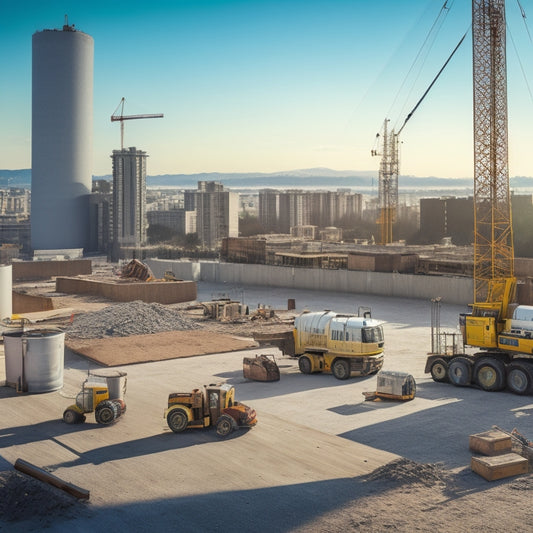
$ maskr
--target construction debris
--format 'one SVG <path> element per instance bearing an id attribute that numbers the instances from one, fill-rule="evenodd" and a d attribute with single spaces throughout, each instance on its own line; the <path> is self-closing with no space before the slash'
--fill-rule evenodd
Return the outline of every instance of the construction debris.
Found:
<path id="1" fill-rule="evenodd" d="M 141 281 L 151 281 L 155 279 L 155 278 L 151 270 L 147 265 L 136 259 L 132 259 L 131 261 L 123 266 L 121 270 L 121 278 L 132 278 L 137 279 Z"/>
<path id="2" fill-rule="evenodd" d="M 450 475 L 438 464 L 424 464 L 415 462 L 404 458 L 400 458 L 385 465 L 375 470 L 365 478 L 365 481 L 382 481 L 380 480 L 392 481 L 403 484 L 405 483 L 414 484 L 422 484 L 426 486 L 432 486 L 436 484 L 448 482 Z"/>
<path id="3" fill-rule="evenodd" d="M 218 299 L 207 302 L 203 302 L 200 304 L 203 309 L 205 317 L 216 320 L 223 321 L 231 321 L 243 318 L 243 316 L 247 315 L 248 308 L 243 306 L 240 302 L 224 298 Z"/>
<path id="4" fill-rule="evenodd" d="M 158 303 L 147 303 L 140 301 L 135 301 L 108 306 L 98 311 L 75 315 L 71 323 L 65 330 L 67 337 L 85 339 L 111 337 L 123 337 L 171 331 L 192 330 L 199 327 L 194 321 L 187 318 L 179 311 Z"/>

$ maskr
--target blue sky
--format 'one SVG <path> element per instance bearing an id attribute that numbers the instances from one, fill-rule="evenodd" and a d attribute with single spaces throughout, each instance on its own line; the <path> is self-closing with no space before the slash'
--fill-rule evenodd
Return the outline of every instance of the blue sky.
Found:
<path id="1" fill-rule="evenodd" d="M 386 115 L 398 128 L 471 23 L 471 0 L 448 0 L 449 10 L 422 66 L 407 74 L 445 0 L 219 0 L 85 1 L 51 0 L 45 1 L 3 0 L 0 6 L 0 114 L 0 168 L 30 168 L 31 159 L 31 37 L 35 31 L 62 27 L 66 13 L 72 25 L 95 38 L 94 90 L 94 175 L 110 174 L 110 153 L 120 145 L 119 125 L 109 120 L 123 95 L 126 99 L 125 114 L 164 113 L 163 119 L 126 122 L 124 144 L 148 151 L 148 174 L 211 172 L 270 172 L 300 168 L 327 167 L 335 169 L 377 170 L 380 161 L 369 154 Z M 401 173 L 406 175 L 454 177 L 472 177 L 472 124 L 471 34 L 402 133 Z M 533 175 L 530 159 L 532 102 L 525 79 L 533 87 L 533 49 L 516 1 L 507 1 L 508 26 L 520 55 L 508 41 L 510 175 Z M 533 19 L 533 0 L 520 0 L 527 14 Z"/>

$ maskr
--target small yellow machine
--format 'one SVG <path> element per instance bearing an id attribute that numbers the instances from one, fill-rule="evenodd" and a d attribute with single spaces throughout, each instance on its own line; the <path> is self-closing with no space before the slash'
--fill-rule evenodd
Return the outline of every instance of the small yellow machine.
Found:
<path id="1" fill-rule="evenodd" d="M 217 385 L 212 384 L 204 386 L 204 390 L 196 389 L 187 393 L 170 393 L 168 400 L 168 407 L 164 412 L 164 416 L 170 429 L 177 434 L 188 428 L 201 428 L 214 426 L 219 436 L 224 437 L 230 434 L 234 429 L 254 426 L 257 422 L 255 410 L 235 400 L 235 388 L 228 384 Z"/>
<path id="2" fill-rule="evenodd" d="M 94 412 L 97 423 L 106 425 L 116 421 L 126 410 L 126 405 L 124 401 L 124 397 L 126 388 L 126 373 L 117 371 L 113 374 L 105 375 L 99 375 L 95 374 L 91 375 L 83 382 L 81 391 L 76 395 L 76 403 L 68 407 L 63 414 L 63 421 L 68 424 L 84 423 L 86 419 L 85 414 Z"/>

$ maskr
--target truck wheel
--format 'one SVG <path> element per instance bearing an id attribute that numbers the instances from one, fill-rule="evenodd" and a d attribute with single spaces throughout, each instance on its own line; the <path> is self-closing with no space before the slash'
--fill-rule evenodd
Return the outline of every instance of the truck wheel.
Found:
<path id="1" fill-rule="evenodd" d="M 515 394 L 522 395 L 530 394 L 533 390 L 533 365 L 526 363 L 520 363 L 516 362 L 508 365 L 507 370 L 507 386 L 510 391 Z"/>
<path id="2" fill-rule="evenodd" d="M 347 380 L 350 376 L 350 363 L 345 359 L 336 359 L 333 363 L 331 369 L 334 377 L 340 380 Z"/>
<path id="3" fill-rule="evenodd" d="M 439 358 L 432 363 L 430 371 L 432 379 L 436 382 L 448 382 L 448 365 L 445 359 Z"/>
<path id="4" fill-rule="evenodd" d="M 233 419 L 228 415 L 221 415 L 217 421 L 216 425 L 216 429 L 217 435 L 221 437 L 225 437 L 229 435 L 232 431 L 235 423 Z"/>
<path id="5" fill-rule="evenodd" d="M 312 372 L 312 364 L 310 358 L 306 356 L 301 356 L 298 361 L 299 370 L 303 373 L 306 374 L 311 374 Z"/>
<path id="6" fill-rule="evenodd" d="M 118 407 L 112 401 L 106 400 L 98 405 L 95 410 L 95 418 L 97 423 L 106 425 L 111 423 L 115 421 L 118 416 Z"/>
<path id="7" fill-rule="evenodd" d="M 186 412 L 182 409 L 177 408 L 168 413 L 167 418 L 167 423 L 169 427 L 173 432 L 178 433 L 183 431 L 187 428 L 188 422 L 188 417 Z"/>
<path id="8" fill-rule="evenodd" d="M 498 359 L 487 357 L 482 357 L 474 363 L 474 380 L 484 391 L 497 391 L 503 389 L 506 383 L 506 376 L 504 363 Z"/>
<path id="9" fill-rule="evenodd" d="M 456 357 L 451 360 L 449 365 L 448 370 L 449 379 L 452 384 L 456 386 L 467 386 L 471 383 L 472 369 L 472 364 L 470 360 L 464 357 Z"/>
<path id="10" fill-rule="evenodd" d="M 68 424 L 75 424 L 80 423 L 84 421 L 85 417 L 73 409 L 66 409 L 63 414 L 63 421 Z"/>

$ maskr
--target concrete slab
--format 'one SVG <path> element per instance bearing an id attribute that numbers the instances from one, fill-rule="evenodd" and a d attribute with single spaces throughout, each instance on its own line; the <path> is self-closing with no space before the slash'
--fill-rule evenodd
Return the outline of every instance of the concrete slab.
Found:
<path id="1" fill-rule="evenodd" d="M 357 305 L 371 305 L 374 317 L 385 319 L 386 352 L 384 369 L 410 372 L 417 381 L 417 397 L 409 403 L 365 402 L 362 392 L 376 389 L 376 376 L 339 382 L 332 375 L 303 375 L 297 370 L 296 360 L 281 356 L 275 348 L 261 351 L 276 354 L 282 377 L 278 382 L 264 383 L 245 380 L 242 375 L 242 358 L 254 350 L 120 366 L 128 374 L 127 413 L 113 427 L 98 426 L 90 414 L 84 426 L 68 426 L 60 421 L 63 410 L 69 405 L 88 371 L 98 366 L 73 354 L 66 354 L 63 390 L 39 395 L 17 395 L 12 388 L 0 387 L 0 470 L 20 458 L 57 473 L 62 479 L 91 490 L 89 515 L 63 519 L 48 528 L 52 531 L 79 531 L 101 528 L 123 531 L 170 530 L 205 532 L 234 530 L 256 532 L 313 530 L 313 522 L 368 494 L 365 475 L 399 455 L 418 462 L 442 463 L 446 468 L 460 470 L 470 466 L 469 435 L 490 429 L 494 424 L 506 429 L 516 427 L 525 435 L 533 414 L 533 399 L 505 393 L 487 393 L 433 382 L 423 371 L 429 344 L 430 302 L 368 297 L 354 300 L 351 295 L 271 289 L 268 293 L 247 287 L 244 299 L 251 309 L 257 302 L 280 308 L 288 298 L 296 298 L 297 308 L 330 309 L 352 313 Z M 237 399 L 257 409 L 259 424 L 249 431 L 242 431 L 225 441 L 219 441 L 213 430 L 192 430 L 176 436 L 166 426 L 163 416 L 168 394 L 224 380 L 235 385 Z M 464 307 L 442 305 L 443 326 L 455 327 L 458 314 Z M 198 286 L 206 298 L 214 287 Z"/>

